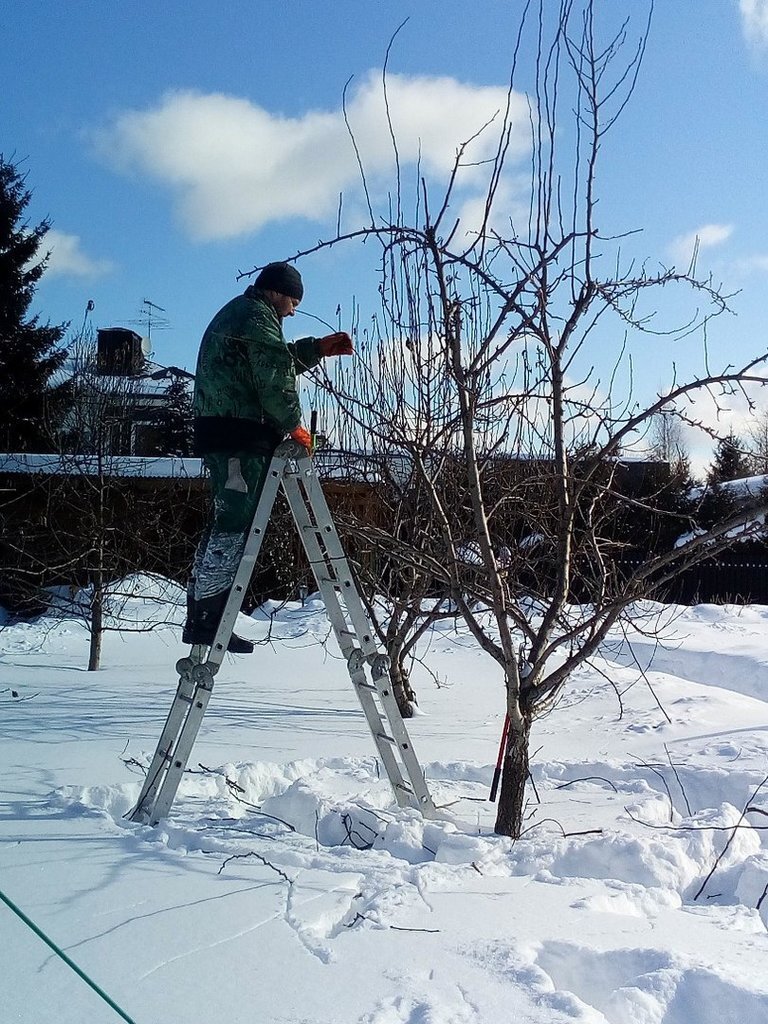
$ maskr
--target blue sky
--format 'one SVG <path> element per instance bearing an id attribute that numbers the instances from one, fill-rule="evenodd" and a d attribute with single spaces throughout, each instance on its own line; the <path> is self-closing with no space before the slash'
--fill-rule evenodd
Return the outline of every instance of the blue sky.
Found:
<path id="1" fill-rule="evenodd" d="M 348 103 L 374 172 L 387 170 L 386 141 L 376 136 L 379 73 L 391 34 L 407 18 L 393 48 L 390 67 L 405 151 L 421 146 L 436 175 L 462 133 L 498 101 L 507 83 L 520 2 L 448 0 L 306 0 L 161 3 L 69 0 L 65 3 L 5 3 L 0 82 L 0 151 L 22 162 L 34 192 L 31 219 L 52 218 L 52 264 L 38 291 L 37 309 L 47 320 L 81 322 L 87 301 L 93 299 L 96 327 L 139 321 L 144 298 L 164 308 L 169 327 L 152 335 L 157 361 L 193 368 L 201 332 L 215 310 L 241 287 L 236 272 L 289 254 L 331 233 L 340 190 L 350 224 L 360 207 L 354 158 L 340 119 L 341 95 L 349 76 Z M 695 235 L 700 237 L 700 267 L 733 292 L 736 316 L 719 320 L 710 331 L 709 348 L 734 357 L 768 347 L 764 301 L 768 293 L 768 116 L 768 0 L 657 0 L 648 49 L 634 98 L 606 144 L 599 175 L 602 230 L 642 229 L 634 251 L 668 263 L 685 261 Z M 351 254 L 335 251 L 302 263 L 306 287 L 305 309 L 335 324 L 339 304 L 344 327 L 353 299 L 372 295 L 376 285 Z M 664 385 L 670 360 L 651 352 L 636 370 L 636 386 L 649 392 Z M 695 361 L 699 341 L 688 341 L 673 354 L 677 365 Z M 644 11 L 646 3 L 601 0 L 597 9 Z M 313 333 L 314 323 L 296 318 L 295 333 Z M 734 425 L 743 426 L 743 413 L 734 410 Z"/>

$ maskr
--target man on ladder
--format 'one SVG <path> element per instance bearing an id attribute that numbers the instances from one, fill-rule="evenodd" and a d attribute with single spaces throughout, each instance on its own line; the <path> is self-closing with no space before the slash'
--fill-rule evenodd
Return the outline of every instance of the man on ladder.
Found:
<path id="1" fill-rule="evenodd" d="M 295 374 L 316 365 L 323 356 L 352 354 L 351 338 L 343 332 L 286 345 L 280 322 L 294 311 L 304 292 L 296 269 L 283 263 L 268 265 L 249 288 L 220 311 L 206 330 L 201 347 L 195 393 L 196 440 L 210 474 L 214 498 L 213 520 L 197 552 L 183 639 L 193 647 L 177 664 L 179 685 L 139 797 L 129 816 L 132 821 L 155 824 L 169 814 L 209 702 L 217 673 L 226 652 L 251 653 L 253 645 L 232 635 L 236 616 L 253 570 L 278 491 L 283 491 L 323 600 L 329 621 L 397 804 L 431 817 L 438 814 L 392 691 L 388 656 L 379 649 L 311 459 L 311 436 L 301 425 Z"/>
<path id="2" fill-rule="evenodd" d="M 211 646 L 228 598 L 275 448 L 288 436 L 311 452 L 311 435 L 301 424 L 301 410 L 296 387 L 297 375 L 316 366 L 323 357 L 353 354 L 352 339 L 344 332 L 286 343 L 282 330 L 282 319 L 293 315 L 304 294 L 300 272 L 285 262 L 269 263 L 242 295 L 235 297 L 216 314 L 203 335 L 196 370 L 194 401 L 195 450 L 208 472 L 213 496 L 212 519 L 198 547 L 188 588 L 187 619 L 182 636 L 186 644 Z M 232 634 L 227 649 L 232 653 L 252 653 L 253 644 Z"/>

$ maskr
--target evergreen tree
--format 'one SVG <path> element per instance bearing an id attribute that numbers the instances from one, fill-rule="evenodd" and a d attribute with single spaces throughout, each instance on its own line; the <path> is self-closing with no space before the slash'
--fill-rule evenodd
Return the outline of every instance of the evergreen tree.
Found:
<path id="1" fill-rule="evenodd" d="M 751 475 L 751 464 L 743 443 L 739 437 L 731 430 L 729 434 L 719 440 L 715 449 L 714 458 L 709 470 L 707 479 L 709 484 L 714 485 L 733 480 L 744 478 Z"/>
<path id="2" fill-rule="evenodd" d="M 694 528 L 698 502 L 694 495 L 694 483 L 691 475 L 688 457 L 684 454 L 680 454 L 671 462 L 669 478 L 657 493 L 654 518 L 654 539 L 650 550 L 659 552 L 671 549 L 680 536 L 689 532 Z"/>
<path id="3" fill-rule="evenodd" d="M 744 500 L 742 496 L 723 485 L 729 481 L 740 479 L 750 476 L 752 469 L 750 459 L 740 438 L 732 432 L 719 440 L 715 448 L 714 457 L 707 473 L 707 487 L 702 497 L 697 517 L 700 526 L 709 529 L 735 515 Z"/>
<path id="4" fill-rule="evenodd" d="M 55 397 L 62 398 L 63 392 L 51 387 L 52 378 L 63 364 L 66 352 L 59 346 L 68 325 L 40 324 L 38 316 L 29 316 L 29 310 L 37 284 L 46 268 L 47 256 L 38 252 L 51 223 L 46 219 L 33 228 L 22 218 L 31 198 L 24 175 L 0 153 L 0 449 L 7 451 L 36 451 L 49 449 L 47 423 Z"/>
<path id="5" fill-rule="evenodd" d="M 193 447 L 193 423 L 192 396 L 189 381 L 180 375 L 176 375 L 166 391 L 166 405 L 158 416 L 156 425 L 158 454 L 188 457 L 192 455 Z"/>

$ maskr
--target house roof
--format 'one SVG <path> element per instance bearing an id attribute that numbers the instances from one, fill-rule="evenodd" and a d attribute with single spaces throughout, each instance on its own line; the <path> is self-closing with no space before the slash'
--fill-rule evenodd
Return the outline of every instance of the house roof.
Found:
<path id="1" fill-rule="evenodd" d="M 37 474 L 48 476 L 63 475 L 96 475 L 101 472 L 108 476 L 125 477 L 178 479 L 198 478 L 203 474 L 201 460 L 197 458 L 125 456 L 123 455 L 106 455 L 99 460 L 96 456 L 19 453 L 0 454 L 0 474 L 32 475 Z"/>

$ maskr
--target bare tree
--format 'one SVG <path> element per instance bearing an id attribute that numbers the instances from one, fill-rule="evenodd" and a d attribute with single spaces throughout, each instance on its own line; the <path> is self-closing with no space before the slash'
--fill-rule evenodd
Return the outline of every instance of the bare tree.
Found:
<path id="1" fill-rule="evenodd" d="M 676 413 L 675 408 L 664 408 L 652 418 L 651 429 L 651 445 L 653 454 L 659 459 L 667 463 L 673 469 L 689 462 L 689 453 L 684 438 L 684 429 L 682 420 Z"/>
<path id="2" fill-rule="evenodd" d="M 750 518 L 746 511 L 698 532 L 686 514 L 676 520 L 687 541 L 648 547 L 628 568 L 618 565 L 626 541 L 617 535 L 617 518 L 673 515 L 653 490 L 638 498 L 627 483 L 627 454 L 665 410 L 681 410 L 683 422 L 697 422 L 695 398 L 706 395 L 714 401 L 766 380 L 764 352 L 736 367 L 713 368 L 711 349 L 701 371 L 681 380 L 673 373 L 668 388 L 646 401 L 632 393 L 631 354 L 635 338 L 658 339 L 704 329 L 728 304 L 713 282 L 671 267 L 652 268 L 621 256 L 626 237 L 601 233 L 596 222 L 599 166 L 610 135 L 633 92 L 649 32 L 650 13 L 633 39 L 629 20 L 615 24 L 619 4 L 599 10 L 614 27 L 598 25 L 592 0 L 526 4 L 513 57 L 507 107 L 459 149 L 442 192 L 419 174 L 410 202 L 397 151 L 396 112 L 387 105 L 398 176 L 382 215 L 373 213 L 374 194 L 365 181 L 372 222 L 308 250 L 358 239 L 379 241 L 381 307 L 354 379 L 341 373 L 329 385 L 360 448 L 373 446 L 407 461 L 426 501 L 415 504 L 410 532 L 382 533 L 378 543 L 396 558 L 432 577 L 459 611 L 479 645 L 503 670 L 509 726 L 496 827 L 501 834 L 521 835 L 532 723 L 555 706 L 568 679 L 632 613 L 635 601 L 653 594 L 689 566 L 733 543 L 733 526 Z M 527 211 L 522 217 L 506 204 L 510 142 L 522 128 L 512 117 L 514 85 L 525 70 L 521 54 L 531 54 L 528 125 L 531 174 Z M 671 328 L 658 325 L 652 298 L 661 288 L 690 293 L 692 314 Z M 485 172 L 487 188 L 471 225 L 455 213 L 467 169 Z M 474 147 L 490 133 L 494 144 L 479 163 Z M 600 354 L 612 353 L 607 370 L 598 370 Z"/>
<path id="3" fill-rule="evenodd" d="M 189 529 L 188 518 L 201 518 L 202 494 L 192 486 L 184 496 L 179 488 L 162 494 L 157 482 L 138 480 L 132 473 L 133 434 L 142 399 L 141 382 L 135 375 L 103 373 L 92 334 L 87 323 L 70 348 L 69 383 L 72 399 L 69 414 L 58 435 L 60 469 L 50 493 L 51 521 L 59 524 L 53 536 L 59 547 L 57 562 L 71 582 L 59 593 L 58 608 L 84 621 L 90 636 L 88 670 L 97 670 L 100 665 L 104 632 L 110 629 L 145 630 L 159 624 L 139 620 L 126 613 L 143 574 L 184 578 L 191 556 L 195 529 Z M 157 585 L 173 600 L 173 587 L 161 578 Z M 66 518 L 56 514 L 59 509 L 66 510 Z"/>
<path id="4" fill-rule="evenodd" d="M 367 451 L 355 451 L 351 441 L 345 447 L 341 431 L 341 450 L 321 454 L 318 459 L 321 469 L 333 466 L 334 481 L 345 480 L 347 493 L 366 495 L 367 500 L 349 503 L 338 494 L 333 502 L 334 518 L 343 536 L 348 555 L 355 568 L 358 586 L 372 624 L 389 657 L 389 670 L 392 689 L 403 717 L 410 717 L 417 700 L 411 681 L 411 671 L 419 641 L 433 622 L 457 615 L 441 572 L 429 567 L 441 538 L 430 518 L 431 498 L 425 487 L 423 478 L 402 446 L 396 451 L 380 451 L 375 432 Z M 353 388 L 364 409 L 372 408 L 366 395 L 370 381 L 353 373 L 347 377 L 347 384 L 355 380 Z"/>

